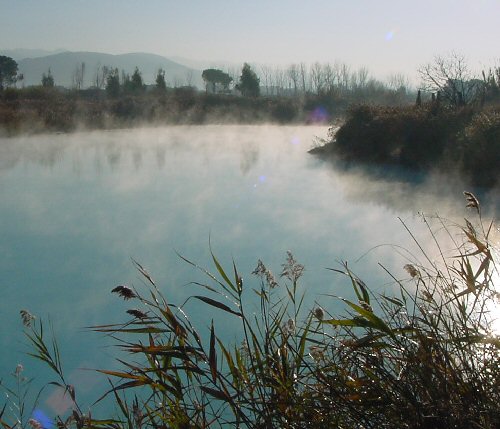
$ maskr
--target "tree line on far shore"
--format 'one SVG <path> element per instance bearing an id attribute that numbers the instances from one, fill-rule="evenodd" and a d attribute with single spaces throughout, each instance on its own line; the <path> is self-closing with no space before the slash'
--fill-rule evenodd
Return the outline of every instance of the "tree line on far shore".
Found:
<path id="1" fill-rule="evenodd" d="M 401 74 L 395 74 L 389 77 L 386 83 L 371 77 L 367 67 L 353 70 L 348 65 L 337 62 L 333 64 L 317 62 L 308 66 L 304 63 L 292 64 L 287 67 L 275 67 L 267 65 L 255 66 L 245 63 L 241 69 L 231 68 L 224 70 L 220 68 L 210 68 L 203 70 L 201 76 L 205 85 L 205 92 L 215 94 L 234 94 L 252 97 L 265 96 L 290 96 L 323 95 L 344 96 L 349 93 L 367 94 L 385 91 L 399 93 L 401 102 L 412 91 L 409 79 Z M 169 86 L 165 70 L 159 69 L 153 79 L 154 84 L 146 84 L 140 69 L 136 67 L 132 74 L 124 70 L 107 66 L 98 65 L 95 71 L 90 72 L 83 61 L 75 65 L 72 75 L 72 86 L 65 90 L 105 90 L 109 95 L 114 97 L 124 93 L 139 93 L 146 90 L 156 89 L 162 92 L 169 88 L 186 87 L 193 87 L 193 75 L 186 76 L 184 86 L 175 76 Z M 23 87 L 24 77 L 17 69 L 17 63 L 10 57 L 0 57 L 0 91 L 5 88 L 15 88 L 17 84 Z M 61 89 L 50 68 L 41 77 L 40 86 L 47 88 L 57 87 Z M 83 79 L 91 73 L 92 78 Z"/>
<path id="2" fill-rule="evenodd" d="M 240 70 L 204 69 L 201 75 L 206 87 L 202 91 L 190 84 L 170 86 L 166 70 L 158 69 L 152 84 L 147 82 L 137 66 L 132 74 L 116 68 L 98 66 L 91 86 L 84 86 L 84 76 L 90 72 L 83 62 L 75 67 L 72 88 L 59 87 L 50 68 L 42 74 L 40 85 L 23 87 L 23 76 L 18 73 L 17 63 L 9 57 L 0 57 L 0 133 L 9 135 L 21 132 L 58 131 L 69 131 L 79 128 L 109 128 L 144 124 L 225 123 L 261 123 L 265 122 L 290 123 L 329 123 L 336 118 L 342 116 L 350 104 L 366 101 L 386 105 L 401 105 L 413 102 L 415 95 L 404 82 L 403 78 L 393 80 L 390 86 L 371 78 L 366 70 L 348 73 L 348 68 L 317 64 L 308 68 L 303 65 L 290 67 L 287 71 L 263 67 L 259 76 L 255 66 L 245 63 Z M 193 80 L 193 75 L 186 83 Z"/>
<path id="3" fill-rule="evenodd" d="M 98 66 L 90 86 L 84 85 L 84 77 L 90 73 L 84 62 L 76 65 L 74 72 L 72 89 L 59 86 L 50 69 L 42 74 L 40 85 L 23 87 L 23 76 L 19 73 L 17 63 L 11 58 L 0 55 L 0 131 L 9 134 L 24 131 L 54 130 L 67 131 L 80 127 L 101 128 L 128 126 L 146 123 L 164 124 L 221 122 L 244 123 L 274 122 L 283 123 L 326 123 L 345 118 L 351 106 L 363 104 L 394 107 L 431 105 L 449 109 L 460 109 L 466 106 L 481 110 L 485 106 L 500 106 L 500 67 L 495 67 L 478 74 L 471 72 L 465 58 L 457 53 L 438 57 L 418 71 L 421 78 L 420 90 L 412 89 L 407 78 L 400 74 L 394 75 L 385 83 L 373 78 L 366 67 L 354 70 L 344 64 L 293 64 L 285 68 L 257 67 L 245 63 L 240 70 L 210 68 L 202 71 L 201 76 L 205 84 L 204 91 L 192 86 L 193 76 L 186 78 L 186 85 L 170 84 L 165 70 L 159 68 L 152 82 L 148 84 L 137 66 L 132 73 L 106 66 Z"/>

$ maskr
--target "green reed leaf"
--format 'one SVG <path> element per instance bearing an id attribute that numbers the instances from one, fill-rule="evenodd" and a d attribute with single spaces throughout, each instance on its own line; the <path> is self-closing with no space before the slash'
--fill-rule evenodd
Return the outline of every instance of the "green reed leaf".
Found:
<path id="1" fill-rule="evenodd" d="M 231 313 L 239 317 L 241 317 L 242 316 L 240 312 L 232 310 L 231 308 L 224 304 L 218 301 L 208 297 L 195 295 L 191 298 L 195 298 L 204 302 L 212 306 L 220 309 L 229 313 Z"/>
<path id="2" fill-rule="evenodd" d="M 237 288 L 231 281 L 225 272 L 223 268 L 211 250 L 211 254 L 212 258 L 217 270 L 222 277 L 226 283 L 234 292 L 238 293 L 238 289 Z"/>
<path id="3" fill-rule="evenodd" d="M 215 348 L 215 334 L 213 321 L 212 319 L 210 334 L 209 358 L 209 363 L 210 371 L 212 376 L 212 380 L 215 384 L 216 383 L 217 377 L 217 356 Z"/>

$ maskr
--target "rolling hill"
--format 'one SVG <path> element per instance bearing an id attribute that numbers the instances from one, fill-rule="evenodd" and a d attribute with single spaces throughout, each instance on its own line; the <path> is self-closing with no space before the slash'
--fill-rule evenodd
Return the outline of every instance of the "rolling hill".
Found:
<path id="1" fill-rule="evenodd" d="M 161 56 L 147 53 L 132 53 L 116 55 L 92 52 L 62 52 L 56 54 L 32 58 L 25 58 L 18 61 L 19 73 L 24 74 L 24 86 L 40 84 L 43 73 L 47 73 L 50 67 L 56 85 L 67 87 L 73 86 L 73 75 L 78 66 L 85 62 L 85 69 L 83 83 L 83 87 L 89 87 L 94 84 L 96 73 L 99 67 L 108 66 L 130 74 L 138 67 L 146 84 L 154 83 L 157 71 L 160 67 L 166 71 L 165 78 L 169 86 L 180 86 L 189 84 L 202 88 L 203 84 L 200 70 L 196 70 L 173 61 Z"/>

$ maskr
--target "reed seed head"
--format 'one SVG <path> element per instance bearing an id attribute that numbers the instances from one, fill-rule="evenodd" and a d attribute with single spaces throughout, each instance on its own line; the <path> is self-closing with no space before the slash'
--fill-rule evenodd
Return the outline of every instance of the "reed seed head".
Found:
<path id="1" fill-rule="evenodd" d="M 257 266 L 252 273 L 253 274 L 258 276 L 265 280 L 268 286 L 272 289 L 278 286 L 278 284 L 275 278 L 273 273 L 268 269 L 266 267 L 261 260 L 258 260 Z"/>
<path id="2" fill-rule="evenodd" d="M 283 327 L 283 331 L 288 335 L 294 334 L 295 332 L 295 328 L 296 328 L 294 320 L 290 318 L 284 325 Z"/>
<path id="3" fill-rule="evenodd" d="M 475 196 L 475 195 L 470 192 L 466 191 L 463 192 L 467 202 L 466 207 L 469 208 L 475 208 L 479 213 L 480 207 L 480 205 L 478 200 Z"/>
<path id="4" fill-rule="evenodd" d="M 137 297 L 133 290 L 128 287 L 123 285 L 120 285 L 111 290 L 112 293 L 116 293 L 120 296 L 126 300 Z"/>
<path id="5" fill-rule="evenodd" d="M 23 309 L 19 311 L 21 312 L 20 313 L 22 320 L 24 326 L 29 328 L 34 320 L 35 320 L 35 316 L 34 316 L 27 310 Z"/>
<path id="6" fill-rule="evenodd" d="M 32 418 L 28 420 L 28 422 L 29 426 L 33 429 L 43 429 L 43 427 L 41 423 L 37 420 L 33 418 Z"/>
<path id="7" fill-rule="evenodd" d="M 404 268 L 412 278 L 416 278 L 420 277 L 420 273 L 419 271 L 414 265 L 410 264 L 406 264 L 405 266 L 404 264 Z"/>
<path id="8" fill-rule="evenodd" d="M 286 263 L 282 264 L 283 269 L 280 276 L 285 277 L 292 281 L 296 282 L 302 275 L 304 270 L 304 266 L 296 261 L 293 255 L 290 251 L 287 251 L 287 258 Z"/>
<path id="9" fill-rule="evenodd" d="M 314 360 L 315 362 L 319 362 L 323 360 L 324 360 L 325 355 L 324 351 L 321 347 L 317 346 L 311 346 L 309 350 L 310 350 L 310 355 Z"/>
<path id="10" fill-rule="evenodd" d="M 316 318 L 321 321 L 324 317 L 324 310 L 320 307 L 319 306 L 314 309 L 313 313 Z"/>
<path id="11" fill-rule="evenodd" d="M 367 311 L 372 312 L 373 312 L 373 310 L 370 304 L 369 305 L 366 301 L 360 300 L 359 303 L 362 308 Z"/>
<path id="12" fill-rule="evenodd" d="M 135 309 L 130 309 L 126 311 L 129 314 L 139 319 L 145 319 L 148 317 L 146 313 L 142 312 L 141 310 Z"/>

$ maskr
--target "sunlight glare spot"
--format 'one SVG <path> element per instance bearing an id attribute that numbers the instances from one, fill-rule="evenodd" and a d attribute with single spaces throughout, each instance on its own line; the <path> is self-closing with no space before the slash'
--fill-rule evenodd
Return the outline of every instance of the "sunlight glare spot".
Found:
<path id="1" fill-rule="evenodd" d="M 386 33 L 385 38 L 386 41 L 391 41 L 393 39 L 394 35 L 394 31 L 390 31 Z"/>
<path id="2" fill-rule="evenodd" d="M 487 313 L 488 311 L 488 318 L 491 322 L 490 326 L 492 335 L 500 338 L 500 274 L 495 270 L 492 274 L 491 283 L 493 290 L 493 296 L 488 302 L 486 308 Z M 496 257 L 499 253 L 494 252 Z"/>

